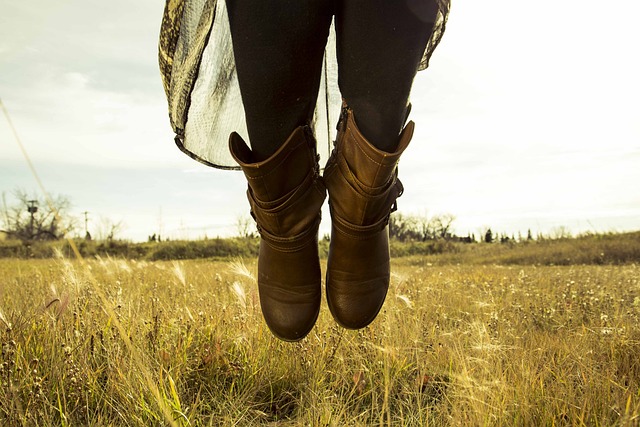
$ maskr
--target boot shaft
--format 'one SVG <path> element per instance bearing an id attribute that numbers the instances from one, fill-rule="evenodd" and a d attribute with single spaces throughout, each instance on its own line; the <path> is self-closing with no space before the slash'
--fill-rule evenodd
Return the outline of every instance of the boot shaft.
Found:
<path id="1" fill-rule="evenodd" d="M 251 213 L 255 220 L 262 237 L 275 245 L 286 246 L 307 234 L 308 230 L 319 223 L 320 209 L 326 196 L 326 190 L 319 176 L 318 157 L 316 153 L 315 140 L 307 126 L 302 126 L 295 129 L 285 143 L 270 157 L 264 161 L 254 162 L 251 150 L 237 133 L 231 134 L 229 143 L 231 154 L 241 167 L 248 182 L 247 196 L 251 207 Z"/>
<path id="2" fill-rule="evenodd" d="M 399 136 L 395 151 L 391 153 L 383 151 L 375 147 L 366 139 L 357 126 L 352 109 L 345 107 L 339 125 L 339 137 L 335 144 L 346 160 L 350 170 L 367 191 L 372 193 L 383 190 L 395 173 L 400 157 L 411 141 L 414 130 L 414 123 L 410 120 Z"/>
<path id="3" fill-rule="evenodd" d="M 308 126 L 301 126 L 296 128 L 285 142 L 272 156 L 265 160 L 257 162 L 253 160 L 253 153 L 241 137 L 235 132 L 230 135 L 229 147 L 232 156 L 240 166 L 249 184 L 250 190 L 258 201 L 268 203 L 276 201 L 291 192 L 306 178 L 310 171 L 314 170 L 318 173 L 316 146 L 315 140 Z"/>
<path id="4" fill-rule="evenodd" d="M 356 125 L 352 110 L 344 108 L 334 150 L 325 168 L 324 179 L 329 195 L 332 216 L 334 223 L 362 227 L 385 228 L 390 212 L 395 209 L 395 199 L 401 195 L 403 188 L 397 176 L 397 165 L 400 157 L 410 142 L 414 128 L 413 122 L 408 123 L 400 135 L 396 150 L 392 154 L 382 151 L 373 146 L 362 134 Z"/>

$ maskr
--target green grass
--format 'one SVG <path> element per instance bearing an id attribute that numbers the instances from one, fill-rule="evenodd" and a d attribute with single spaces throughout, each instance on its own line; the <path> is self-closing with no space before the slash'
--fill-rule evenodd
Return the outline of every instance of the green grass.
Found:
<path id="1" fill-rule="evenodd" d="M 0 259 L 0 364 L 0 425 L 111 425 L 120 426 L 177 425 L 310 425 L 314 426 L 377 425 L 418 426 L 570 425 L 637 426 L 640 420 L 640 269 L 636 264 L 564 266 L 435 265 L 425 257 L 394 258 L 392 284 L 382 313 L 369 328 L 351 332 L 336 326 L 324 302 L 317 325 L 306 339 L 293 345 L 273 338 L 262 320 L 255 281 L 255 259 L 242 262 L 197 260 L 173 262 L 101 258 L 83 263 L 61 259 L 26 260 Z"/>

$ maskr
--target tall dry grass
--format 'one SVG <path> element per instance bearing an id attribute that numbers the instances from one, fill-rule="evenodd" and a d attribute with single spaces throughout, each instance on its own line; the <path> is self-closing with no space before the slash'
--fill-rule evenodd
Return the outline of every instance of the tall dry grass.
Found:
<path id="1" fill-rule="evenodd" d="M 433 426 L 568 425 L 639 426 L 640 420 L 640 270 L 637 265 L 526 267 L 432 265 L 418 258 L 394 260 L 392 285 L 382 313 L 369 328 L 349 332 L 337 327 L 324 304 L 316 327 L 306 339 L 293 345 L 273 339 L 261 317 L 255 282 L 255 263 L 214 261 L 146 262 L 102 258 L 82 264 L 65 260 L 0 260 L 0 364 L 0 425 L 256 425 L 263 424 L 328 426 L 361 425 Z"/>

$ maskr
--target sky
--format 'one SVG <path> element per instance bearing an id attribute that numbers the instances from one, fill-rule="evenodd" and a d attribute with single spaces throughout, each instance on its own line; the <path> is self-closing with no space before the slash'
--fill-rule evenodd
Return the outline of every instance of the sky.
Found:
<path id="1" fill-rule="evenodd" d="M 553 233 L 561 227 L 573 233 L 640 230 L 640 61 L 637 54 L 639 3 L 635 0 L 622 0 L 606 11 L 603 3 L 590 0 L 561 0 L 550 9 L 511 0 L 453 0 L 447 31 L 427 70 L 419 73 L 413 85 L 411 119 L 417 123 L 414 138 L 400 162 L 400 175 L 406 190 L 398 202 L 400 213 L 425 216 L 447 213 L 455 215 L 454 232 L 480 234 L 487 226 L 500 233 Z M 112 1 L 82 0 L 0 0 L 0 97 L 48 193 L 66 195 L 72 201 L 74 216 L 89 211 L 89 231 L 94 232 L 106 221 L 123 223 L 119 237 L 139 241 L 156 232 L 173 239 L 234 235 L 238 218 L 248 213 L 243 174 L 207 168 L 184 155 L 175 147 L 157 64 L 157 41 L 164 4 L 161 0 Z M 12 190 L 20 188 L 36 194 L 39 190 L 4 116 L 0 118 L 0 192 L 5 192 L 10 203 Z M 329 229 L 329 216 L 325 209 L 321 233 Z"/>

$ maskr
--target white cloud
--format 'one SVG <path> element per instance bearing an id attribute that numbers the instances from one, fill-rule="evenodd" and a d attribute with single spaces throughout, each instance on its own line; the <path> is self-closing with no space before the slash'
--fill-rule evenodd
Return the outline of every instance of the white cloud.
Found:
<path id="1" fill-rule="evenodd" d="M 163 163 L 183 164 L 175 160 L 179 153 L 172 143 L 172 133 L 168 123 L 164 99 L 160 94 L 154 96 L 133 92 L 126 93 L 97 89 L 86 75 L 78 72 L 49 72 L 27 89 L 23 90 L 19 98 L 12 98 L 4 102 L 13 114 L 15 124 L 28 151 L 34 160 L 61 161 L 80 164 L 113 165 L 124 165 L 143 168 Z M 20 153 L 3 146 L 0 153 L 5 158 L 16 158 Z"/>

